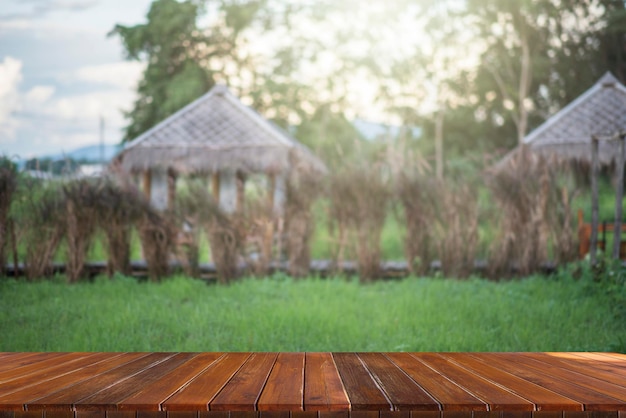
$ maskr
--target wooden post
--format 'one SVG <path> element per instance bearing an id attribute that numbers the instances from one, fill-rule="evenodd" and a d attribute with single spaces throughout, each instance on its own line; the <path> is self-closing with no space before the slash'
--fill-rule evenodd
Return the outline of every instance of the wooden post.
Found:
<path id="1" fill-rule="evenodd" d="M 276 187 L 276 174 L 274 173 L 268 173 L 268 181 L 269 179 L 268 188 L 268 196 L 269 200 L 270 208 L 274 209 L 274 202 L 275 196 L 274 198 Z"/>
<path id="2" fill-rule="evenodd" d="M 624 135 L 619 135 L 617 140 L 619 141 L 619 149 L 617 157 L 616 168 L 617 172 L 616 173 L 616 204 L 615 209 L 614 232 L 613 255 L 613 259 L 620 259 L 621 235 L 622 203 L 623 199 L 624 169 L 625 155 L 624 154 L 625 149 L 624 142 Z"/>
<path id="3" fill-rule="evenodd" d="M 147 169 L 147 170 L 143 172 L 143 186 L 144 194 L 149 202 L 151 198 L 151 173 L 150 169 Z"/>
<path id="4" fill-rule="evenodd" d="M 215 202 L 219 203 L 220 197 L 220 172 L 216 172 L 212 174 L 211 183 L 212 193 L 213 197 L 215 200 Z"/>
<path id="5" fill-rule="evenodd" d="M 236 208 L 235 210 L 240 212 L 244 210 L 245 196 L 245 187 L 246 177 L 243 172 L 237 171 L 236 176 L 237 199 L 236 200 Z"/>
<path id="6" fill-rule="evenodd" d="M 596 265 L 596 258 L 598 235 L 598 188 L 599 166 L 599 142 L 595 135 L 592 139 L 592 148 L 591 152 L 592 160 L 591 181 L 592 195 L 592 209 L 590 249 L 590 261 L 592 266 Z"/>
<path id="7" fill-rule="evenodd" d="M 168 209 L 173 210 L 175 206 L 176 194 L 176 182 L 177 178 L 176 174 L 173 169 L 168 169 L 167 173 L 168 199 Z"/>

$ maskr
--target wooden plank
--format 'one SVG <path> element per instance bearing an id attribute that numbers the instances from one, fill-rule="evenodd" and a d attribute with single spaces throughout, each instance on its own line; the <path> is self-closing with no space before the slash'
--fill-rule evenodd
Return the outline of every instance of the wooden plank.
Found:
<path id="1" fill-rule="evenodd" d="M 386 355 L 408 375 L 435 398 L 441 405 L 443 410 L 459 410 L 464 411 L 468 410 L 473 411 L 481 410 L 485 411 L 488 409 L 487 404 L 471 394 L 455 383 L 449 380 L 443 376 L 416 359 L 408 353 L 387 353 Z"/>
<path id="2" fill-rule="evenodd" d="M 67 358 L 69 360 L 59 362 L 55 359 L 55 364 L 48 367 L 44 367 L 40 370 L 35 372 L 8 380 L 0 384 L 0 398 L 19 390 L 32 386 L 38 383 L 45 382 L 59 376 L 62 376 L 73 371 L 105 359 L 110 355 L 106 353 L 80 353 L 80 356 L 69 357 L 64 357 L 60 360 Z"/>
<path id="3" fill-rule="evenodd" d="M 595 369 L 597 367 L 603 370 L 610 370 L 617 369 L 619 373 L 626 367 L 626 363 L 624 363 L 606 356 L 601 353 L 593 353 L 587 352 L 583 353 L 575 352 L 545 352 L 544 354 L 561 359 L 570 360 L 577 362 L 582 362 L 589 365 Z"/>
<path id="4" fill-rule="evenodd" d="M 77 369 L 46 381 L 34 381 L 32 385 L 27 385 L 23 388 L 7 395 L 0 397 L 0 409 L 6 408 L 13 409 L 22 408 L 24 404 L 28 404 L 31 400 L 35 400 L 59 391 L 78 382 L 126 363 L 142 355 L 138 354 L 123 355 L 120 353 L 112 355 L 109 353 L 101 353 L 105 359 Z"/>
<path id="5" fill-rule="evenodd" d="M 0 373 L 0 383 L 16 378 L 34 373 L 46 368 L 57 365 L 59 361 L 56 359 L 64 358 L 68 360 L 81 356 L 81 353 L 42 353 L 41 357 L 38 361 L 32 362 L 16 367 L 10 367 L 1 372 Z"/>
<path id="6" fill-rule="evenodd" d="M 148 385 L 143 384 L 140 391 L 124 399 L 117 404 L 118 409 L 123 410 L 146 411 L 151 410 L 158 411 L 163 402 L 190 382 L 223 355 L 222 353 L 201 353 L 186 362 L 158 380 Z"/>
<path id="7" fill-rule="evenodd" d="M 496 368 L 483 361 L 481 361 L 464 353 L 447 353 L 441 355 L 444 357 L 472 372 L 511 391 L 535 404 L 537 410 L 553 411 L 574 410 L 582 410 L 584 409 L 582 404 L 552 391 L 509 373 L 500 368 Z"/>
<path id="8" fill-rule="evenodd" d="M 144 385 L 148 385 L 161 379 L 165 375 L 195 356 L 195 353 L 177 353 L 161 362 L 157 362 L 136 374 L 90 396 L 73 403 L 76 410 L 112 410 L 117 409 L 117 404 L 129 396 L 134 394 L 140 390 Z"/>
<path id="9" fill-rule="evenodd" d="M 306 353 L 305 360 L 304 410 L 350 410 L 350 403 L 342 383 L 332 356 L 330 353 Z"/>
<path id="10" fill-rule="evenodd" d="M 303 403 L 304 379 L 305 356 L 304 353 L 279 353 L 259 399 L 257 405 L 258 410 L 263 411 L 283 411 L 304 410 Z M 270 418 L 262 413 L 260 418 Z"/>
<path id="11" fill-rule="evenodd" d="M 597 365 L 602 366 L 608 366 L 612 369 L 616 369 L 623 372 L 626 368 L 626 359 L 615 357 L 609 353 L 594 353 L 588 352 L 586 353 L 548 353 L 554 355 L 556 354 L 570 356 L 579 358 L 584 360 L 595 366 Z"/>
<path id="12" fill-rule="evenodd" d="M 234 410 L 239 411 L 256 410 L 257 402 L 274 364 L 277 357 L 277 353 L 253 353 L 247 361 L 224 387 L 220 393 L 209 403 L 209 410 Z"/>
<path id="13" fill-rule="evenodd" d="M 290 411 L 288 410 L 263 410 L 259 411 L 259 418 L 290 418 Z M 219 411 L 215 411 L 213 412 L 217 412 Z"/>
<path id="14" fill-rule="evenodd" d="M 362 410 L 393 410 L 392 405 L 363 364 L 359 357 L 354 353 L 332 353 L 351 405 L 351 409 L 355 411 Z"/>
<path id="15" fill-rule="evenodd" d="M 5 352 L 0 360 L 0 371 L 3 371 L 32 363 L 38 361 L 42 359 L 46 358 L 48 353 L 32 352 Z"/>
<path id="16" fill-rule="evenodd" d="M 514 355 L 507 353 L 495 353 L 494 355 L 505 359 L 509 361 L 513 361 L 524 364 L 526 366 L 533 369 L 537 374 L 542 373 L 547 374 L 556 381 L 573 382 L 579 386 L 621 401 L 622 407 L 626 406 L 626 387 L 607 382 L 588 375 L 563 369 L 552 364 L 535 360 L 525 354 L 517 353 Z M 609 410 L 602 408 L 601 410 Z"/>
<path id="17" fill-rule="evenodd" d="M 467 391 L 489 404 L 491 410 L 523 411 L 525 410 L 529 411 L 534 409 L 534 404 L 523 398 L 495 384 L 448 361 L 444 358 L 437 354 L 431 353 L 420 353 L 418 354 L 411 354 L 416 358 L 431 368 L 463 388 Z"/>
<path id="18" fill-rule="evenodd" d="M 385 393 L 392 404 L 394 410 L 404 410 L 408 411 L 415 410 L 440 410 L 441 406 L 432 396 L 425 391 L 412 379 L 381 353 L 359 353 L 358 355 L 378 385 Z"/>
<path id="19" fill-rule="evenodd" d="M 513 359 L 508 359 L 502 356 L 498 353 L 472 353 L 471 355 L 488 363 L 496 367 L 500 367 L 512 374 L 537 384 L 585 405 L 585 410 L 594 409 L 602 409 L 617 410 L 623 403 L 613 398 L 578 385 L 577 382 L 565 381 L 552 376 L 544 369 L 537 369 L 529 366 L 521 361 L 522 357 L 521 353 L 516 353 Z"/>
<path id="20" fill-rule="evenodd" d="M 229 353 L 219 358 L 189 383 L 176 393 L 167 399 L 162 405 L 162 409 L 171 411 L 188 409 L 207 410 L 209 403 L 224 386 L 241 367 L 250 356 L 250 353 Z"/>
<path id="21" fill-rule="evenodd" d="M 64 410 L 71 409 L 73 404 L 104 389 L 128 378 L 156 364 L 165 360 L 174 354 L 168 353 L 151 353 L 137 359 L 80 382 L 64 389 L 36 400 L 32 401 L 27 404 L 28 409 L 41 409 Z"/>
<path id="22" fill-rule="evenodd" d="M 621 386 L 626 386 L 626 368 L 613 367 L 603 368 L 596 362 L 590 362 L 581 357 L 579 361 L 574 359 L 551 355 L 544 353 L 526 353 L 525 355 L 535 360 L 544 362 L 550 364 L 599 379 Z"/>

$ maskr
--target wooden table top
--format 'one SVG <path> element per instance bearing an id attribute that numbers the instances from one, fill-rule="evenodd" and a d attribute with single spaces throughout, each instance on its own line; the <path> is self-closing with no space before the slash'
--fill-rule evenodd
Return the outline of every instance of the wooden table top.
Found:
<path id="1" fill-rule="evenodd" d="M 177 418 L 386 418 L 531 418 L 626 418 L 626 355 L 605 353 L 0 353 L 0 418 L 154 418 L 166 416 Z"/>

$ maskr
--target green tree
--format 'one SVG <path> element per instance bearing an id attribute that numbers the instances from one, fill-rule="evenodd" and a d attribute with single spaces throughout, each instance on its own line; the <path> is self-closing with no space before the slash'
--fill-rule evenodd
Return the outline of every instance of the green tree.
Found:
<path id="1" fill-rule="evenodd" d="M 137 90 L 138 97 L 132 110 L 125 114 L 129 121 L 123 141 L 131 140 L 204 93 L 214 84 L 213 74 L 201 63 L 211 57 L 222 53 L 219 40 L 199 30 L 196 23 L 202 4 L 188 0 L 181 2 L 174 0 L 154 0 L 147 15 L 147 22 L 132 26 L 116 25 L 110 34 L 119 36 L 123 42 L 127 59 L 145 61 L 147 65 Z"/>

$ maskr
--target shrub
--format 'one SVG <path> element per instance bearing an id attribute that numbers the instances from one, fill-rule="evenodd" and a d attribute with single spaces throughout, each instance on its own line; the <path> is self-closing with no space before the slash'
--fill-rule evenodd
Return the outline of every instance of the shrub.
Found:
<path id="1" fill-rule="evenodd" d="M 7 261 L 7 248 L 10 226 L 9 212 L 13 195 L 17 187 L 17 171 L 15 166 L 7 157 L 0 157 L 0 275 L 4 274 Z"/>
<path id="2" fill-rule="evenodd" d="M 523 146 L 516 155 L 506 165 L 488 177 L 488 185 L 500 210 L 501 216 L 498 223 L 500 233 L 493 245 L 490 258 L 490 276 L 499 277 L 515 271 L 520 275 L 527 275 L 539 270 L 549 257 L 549 242 L 552 241 L 555 249 L 554 254 L 557 262 L 566 262 L 575 259 L 576 251 L 572 226 L 571 203 L 577 192 L 572 190 L 572 184 L 563 173 L 567 167 L 534 154 Z"/>
<path id="3" fill-rule="evenodd" d="M 427 274 L 433 258 L 434 238 L 434 222 L 437 212 L 437 186 L 435 181 L 421 175 L 410 175 L 403 173 L 398 176 L 396 188 L 397 198 L 402 207 L 401 214 L 401 221 L 405 226 L 406 230 L 404 247 L 406 260 L 409 270 L 412 274 Z"/>
<path id="4" fill-rule="evenodd" d="M 130 261 L 131 232 L 133 227 L 141 218 L 144 208 L 147 204 L 142 194 L 130 184 L 118 184 L 109 179 L 103 179 L 100 184 L 97 202 L 97 221 L 99 226 L 104 233 L 106 240 L 107 264 L 107 273 L 111 278 L 115 271 L 126 275 L 131 274 Z"/>
<path id="5" fill-rule="evenodd" d="M 98 203 L 100 199 L 100 182 L 88 179 L 80 179 L 67 182 L 62 188 L 65 202 L 65 218 L 67 242 L 66 269 L 67 278 L 70 283 L 76 282 L 85 276 L 85 262 L 88 251 L 92 243 L 96 228 L 98 216 Z"/>
<path id="6" fill-rule="evenodd" d="M 380 172 L 374 168 L 350 168 L 330 177 L 330 199 L 331 203 L 330 218 L 339 230 L 339 246 L 336 260 L 340 262 L 344 244 L 350 243 L 356 252 L 359 277 L 362 282 L 369 282 L 380 277 L 380 264 L 381 258 L 380 239 L 387 212 L 390 191 Z"/>
<path id="7" fill-rule="evenodd" d="M 314 218 L 311 210 L 315 199 L 319 196 L 321 185 L 316 180 L 303 178 L 298 181 L 291 181 L 287 183 L 287 190 L 285 214 L 285 229 L 286 243 L 288 258 L 288 270 L 290 275 L 294 277 L 303 277 L 308 275 L 311 262 L 311 250 L 310 246 L 311 240 L 314 230 Z"/>
<path id="8" fill-rule="evenodd" d="M 23 179 L 19 186 L 11 208 L 11 218 L 15 221 L 16 234 L 24 249 L 24 265 L 27 278 L 32 280 L 48 276 L 52 271 L 52 260 L 65 233 L 65 209 L 61 191 L 59 185 L 55 183 L 49 183 L 45 184 L 35 179 Z"/>

